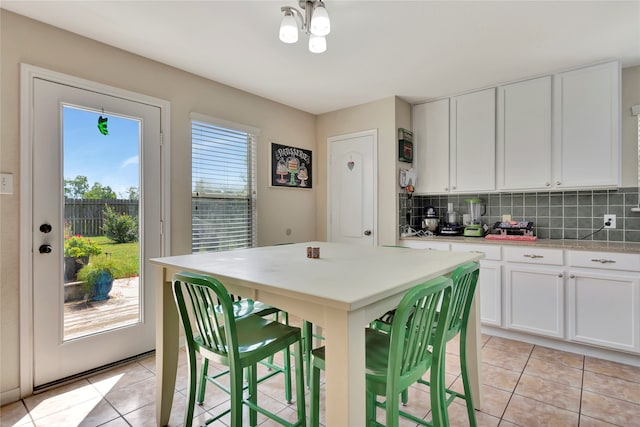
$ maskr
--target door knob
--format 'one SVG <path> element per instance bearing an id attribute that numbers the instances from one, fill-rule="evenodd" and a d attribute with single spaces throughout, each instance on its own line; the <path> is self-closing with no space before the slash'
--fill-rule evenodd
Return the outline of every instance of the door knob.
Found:
<path id="1" fill-rule="evenodd" d="M 44 244 L 39 247 L 39 252 L 43 254 L 46 253 L 51 253 L 52 251 L 52 246 L 48 244 Z"/>
<path id="2" fill-rule="evenodd" d="M 39 230 L 43 233 L 49 233 L 52 231 L 52 227 L 51 225 L 47 223 L 43 223 L 39 228 Z"/>
<path id="3" fill-rule="evenodd" d="M 364 233 L 365 236 L 370 236 L 372 234 L 371 230 L 365 230 Z"/>

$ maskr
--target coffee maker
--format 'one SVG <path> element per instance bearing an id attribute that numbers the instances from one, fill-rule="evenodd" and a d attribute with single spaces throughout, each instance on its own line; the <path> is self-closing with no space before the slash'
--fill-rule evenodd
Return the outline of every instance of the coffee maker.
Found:
<path id="1" fill-rule="evenodd" d="M 448 203 L 448 208 L 445 214 L 445 221 L 443 225 L 439 228 L 438 234 L 443 235 L 461 235 L 463 232 L 463 225 L 462 227 L 459 213 L 453 210 L 453 203 Z"/>

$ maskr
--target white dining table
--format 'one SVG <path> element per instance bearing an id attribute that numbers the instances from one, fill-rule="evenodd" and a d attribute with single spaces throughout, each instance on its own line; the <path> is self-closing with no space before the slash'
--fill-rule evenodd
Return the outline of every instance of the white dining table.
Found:
<path id="1" fill-rule="evenodd" d="M 404 293 L 413 286 L 433 278 L 451 273 L 458 265 L 483 258 L 481 253 L 454 252 L 390 247 L 370 247 L 324 242 L 301 243 L 218 252 L 183 255 L 152 259 L 151 263 L 162 268 L 162 278 L 157 285 L 156 336 L 156 372 L 157 378 L 156 419 L 158 427 L 167 425 L 170 416 L 176 376 L 179 336 L 179 321 L 171 286 L 173 274 L 181 270 L 211 275 L 219 279 L 231 293 L 264 302 L 322 327 L 326 349 L 326 425 L 330 427 L 365 426 L 365 327 L 372 320 L 397 306 Z M 479 304 L 477 294 L 468 327 L 467 358 L 475 406 L 479 408 L 481 403 L 480 388 Z M 319 258 L 307 258 L 308 246 L 319 248 Z"/>

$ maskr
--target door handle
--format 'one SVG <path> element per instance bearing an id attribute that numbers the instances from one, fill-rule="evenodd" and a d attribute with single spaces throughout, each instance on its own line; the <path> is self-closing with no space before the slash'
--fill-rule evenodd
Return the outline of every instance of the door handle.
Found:
<path id="1" fill-rule="evenodd" d="M 51 232 L 52 231 L 52 227 L 51 225 L 47 223 L 44 223 L 40 225 L 39 229 L 41 232 L 46 234 Z"/>
<path id="2" fill-rule="evenodd" d="M 364 233 L 365 236 L 370 236 L 372 233 L 372 231 L 370 230 L 365 230 Z"/>
<path id="3" fill-rule="evenodd" d="M 48 244 L 44 244 L 39 247 L 39 252 L 42 254 L 51 253 L 53 248 L 52 247 L 52 246 Z"/>

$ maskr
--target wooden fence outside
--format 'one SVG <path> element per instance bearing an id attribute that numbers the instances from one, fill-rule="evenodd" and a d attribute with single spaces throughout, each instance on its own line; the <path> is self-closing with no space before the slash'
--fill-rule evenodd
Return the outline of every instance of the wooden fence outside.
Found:
<path id="1" fill-rule="evenodd" d="M 100 236 L 105 234 L 102 229 L 103 223 L 103 213 L 105 206 L 108 206 L 118 213 L 127 214 L 135 218 L 138 216 L 139 204 L 139 200 L 113 199 L 73 199 L 65 198 L 65 225 L 71 229 L 71 233 L 86 236 Z"/>

